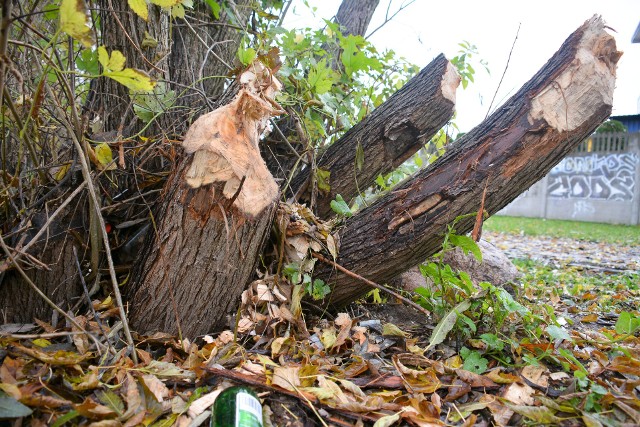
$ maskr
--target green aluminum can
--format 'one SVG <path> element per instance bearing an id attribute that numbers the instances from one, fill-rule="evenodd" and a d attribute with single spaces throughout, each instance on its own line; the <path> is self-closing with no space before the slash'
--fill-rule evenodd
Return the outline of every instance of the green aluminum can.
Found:
<path id="1" fill-rule="evenodd" d="M 262 408 L 261 404 L 257 396 L 250 388 L 242 386 L 236 386 L 225 389 L 216 399 L 213 406 L 213 412 L 210 427 L 263 427 Z"/>

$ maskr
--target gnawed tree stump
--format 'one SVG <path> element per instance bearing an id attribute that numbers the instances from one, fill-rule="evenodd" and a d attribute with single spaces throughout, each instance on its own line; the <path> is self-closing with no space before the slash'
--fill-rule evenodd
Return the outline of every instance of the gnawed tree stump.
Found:
<path id="1" fill-rule="evenodd" d="M 384 283 L 438 251 L 447 226 L 457 217 L 479 210 L 483 192 L 487 188 L 484 207 L 491 214 L 500 210 L 543 176 L 610 115 L 615 83 L 616 64 L 621 55 L 617 50 L 614 38 L 606 32 L 603 20 L 595 15 L 573 33 L 542 69 L 497 111 L 481 124 L 460 139 L 438 160 L 348 220 L 340 233 L 341 241 L 339 264 L 376 282 Z M 341 306 L 358 298 L 370 288 L 352 277 L 325 266 L 316 273 L 333 284 L 328 303 Z M 457 233 L 469 232 L 473 226 L 474 218 L 469 217 L 458 222 L 456 228 Z"/>
<path id="2" fill-rule="evenodd" d="M 168 332 L 192 338 L 224 327 L 226 314 L 230 313 L 255 270 L 264 243 L 269 234 L 279 189 L 260 156 L 258 141 L 271 115 L 283 112 L 273 98 L 281 85 L 261 63 L 255 62 L 239 78 L 240 90 L 232 102 L 202 116 L 191 126 L 182 144 L 191 156 L 183 157 L 178 168 L 164 188 L 168 190 L 157 214 L 158 221 L 155 238 L 147 242 L 141 263 L 134 270 L 132 283 L 128 288 L 129 301 L 136 301 L 130 313 L 131 325 L 139 332 Z"/>

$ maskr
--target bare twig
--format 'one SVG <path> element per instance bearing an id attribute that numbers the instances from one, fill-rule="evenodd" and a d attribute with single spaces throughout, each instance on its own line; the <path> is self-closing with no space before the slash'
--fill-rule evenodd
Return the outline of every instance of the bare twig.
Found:
<path id="1" fill-rule="evenodd" d="M 518 37 L 521 24 L 519 24 L 518 29 L 508 56 L 507 62 L 504 70 L 498 85 L 492 99 L 487 112 L 485 119 L 487 118 L 491 111 L 491 109 L 496 98 L 498 92 L 500 88 L 509 66 L 510 60 Z"/>
<path id="2" fill-rule="evenodd" d="M 367 35 L 366 35 L 365 39 L 367 39 L 373 35 L 375 33 L 382 28 L 396 16 L 403 10 L 415 2 L 415 0 L 412 0 L 405 4 L 401 4 L 398 10 L 390 16 L 389 15 L 390 8 L 391 6 L 392 0 L 390 0 L 387 9 L 384 22 L 380 25 L 377 27 Z"/>
<path id="3" fill-rule="evenodd" d="M 429 311 L 414 302 L 391 290 L 381 285 L 363 277 L 349 270 L 335 262 L 328 259 L 317 253 L 313 252 L 312 256 L 325 263 L 334 267 L 344 273 L 367 284 L 372 287 L 380 290 L 402 301 L 406 304 L 409 305 L 427 316 L 432 315 Z"/>

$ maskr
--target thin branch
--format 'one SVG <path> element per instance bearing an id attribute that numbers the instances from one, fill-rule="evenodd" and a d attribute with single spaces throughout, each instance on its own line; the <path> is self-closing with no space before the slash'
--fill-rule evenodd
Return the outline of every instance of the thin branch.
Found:
<path id="1" fill-rule="evenodd" d="M 516 35 L 513 41 L 508 57 L 506 65 L 498 85 L 492 99 L 487 112 L 485 119 L 489 116 L 492 107 L 502 83 L 506 73 L 509 66 L 510 60 L 518 37 L 521 24 L 519 24 Z"/>
<path id="2" fill-rule="evenodd" d="M 372 31 L 367 35 L 366 34 L 365 39 L 367 39 L 377 32 L 379 30 L 382 28 L 396 16 L 403 10 L 415 2 L 415 0 L 412 0 L 405 4 L 401 4 L 401 5 L 397 11 L 390 16 L 389 15 L 389 10 L 391 6 L 392 0 L 390 0 L 388 5 L 386 14 L 384 22 Z"/>
<path id="3" fill-rule="evenodd" d="M 339 270 L 345 274 L 363 282 L 372 287 L 380 290 L 402 301 L 406 304 L 409 305 L 427 316 L 431 316 L 430 312 L 421 306 L 406 298 L 396 292 L 355 273 L 317 253 L 313 252 L 312 256 L 321 261 Z"/>

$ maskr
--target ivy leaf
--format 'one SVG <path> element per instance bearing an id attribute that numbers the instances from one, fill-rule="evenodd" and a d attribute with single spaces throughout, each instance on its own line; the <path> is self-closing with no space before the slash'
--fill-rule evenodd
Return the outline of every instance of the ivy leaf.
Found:
<path id="1" fill-rule="evenodd" d="M 128 4 L 132 11 L 135 13 L 144 20 L 147 21 L 148 19 L 148 7 L 146 1 L 147 0 L 128 0 Z"/>
<path id="2" fill-rule="evenodd" d="M 86 47 L 91 47 L 94 43 L 93 36 L 91 29 L 88 25 L 88 16 L 86 12 L 85 4 L 83 0 L 62 0 L 59 11 L 60 19 L 60 26 L 61 30 L 80 42 Z"/>
<path id="3" fill-rule="evenodd" d="M 476 242 L 470 237 L 465 235 L 461 235 L 451 234 L 449 238 L 451 243 L 453 246 L 461 248 L 464 254 L 472 253 L 476 259 L 480 262 L 482 261 L 482 254 Z"/>
<path id="4" fill-rule="evenodd" d="M 348 205 L 344 200 L 340 194 L 336 194 L 336 199 L 330 202 L 330 206 L 334 212 L 342 216 L 349 217 L 353 215 Z"/>
<path id="5" fill-rule="evenodd" d="M 116 72 L 105 72 L 104 75 L 117 81 L 125 86 L 129 89 L 134 91 L 147 92 L 153 90 L 156 82 L 150 78 L 147 74 L 140 70 L 129 68 L 124 69 L 124 70 Z"/>
<path id="6" fill-rule="evenodd" d="M 427 350 L 443 342 L 448 334 L 454 326 L 458 317 L 458 313 L 462 313 L 469 308 L 471 304 L 471 300 L 464 300 L 453 308 L 450 312 L 446 314 L 434 329 L 430 338 Z"/>

